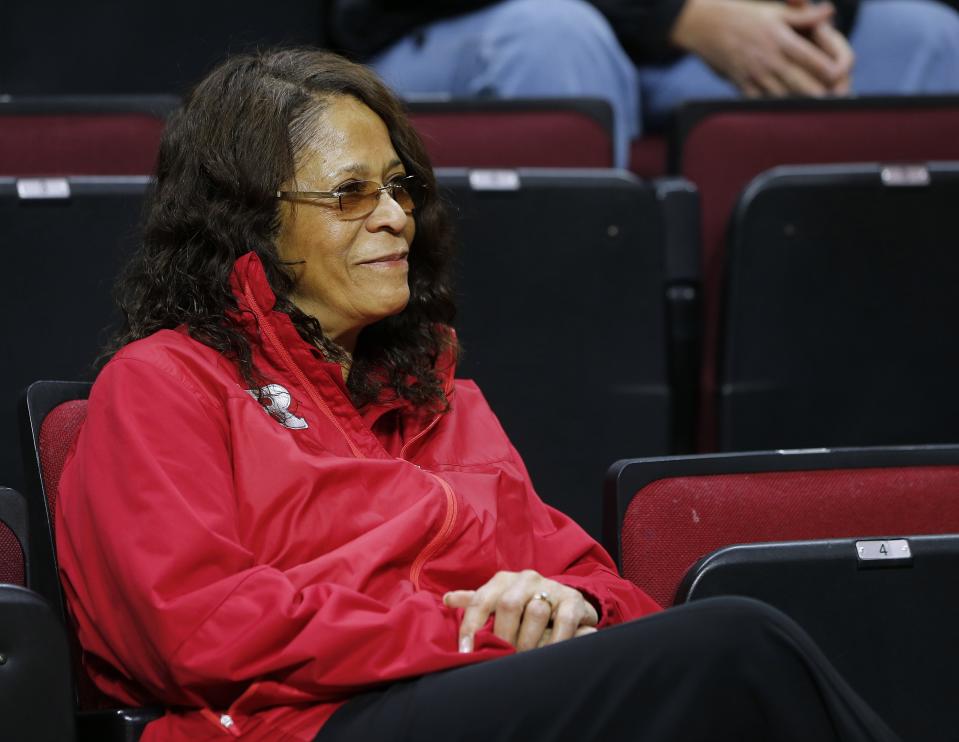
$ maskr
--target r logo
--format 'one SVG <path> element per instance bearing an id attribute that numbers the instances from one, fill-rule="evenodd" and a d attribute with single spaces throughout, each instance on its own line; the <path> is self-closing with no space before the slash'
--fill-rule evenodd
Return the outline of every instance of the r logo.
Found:
<path id="1" fill-rule="evenodd" d="M 264 411 L 288 429 L 303 429 L 308 428 L 308 424 L 303 418 L 296 415 L 289 409 L 292 403 L 292 397 L 286 388 L 277 384 L 270 384 L 259 389 L 260 400 L 263 405 Z M 255 390 L 246 390 L 255 400 L 257 396 Z"/>

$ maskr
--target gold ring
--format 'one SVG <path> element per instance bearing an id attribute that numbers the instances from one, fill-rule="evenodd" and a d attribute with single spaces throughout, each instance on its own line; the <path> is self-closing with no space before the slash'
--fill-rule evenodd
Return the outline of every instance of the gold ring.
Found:
<path id="1" fill-rule="evenodd" d="M 542 600 L 548 603 L 552 609 L 553 605 L 548 592 L 542 591 L 534 594 L 531 600 Z"/>

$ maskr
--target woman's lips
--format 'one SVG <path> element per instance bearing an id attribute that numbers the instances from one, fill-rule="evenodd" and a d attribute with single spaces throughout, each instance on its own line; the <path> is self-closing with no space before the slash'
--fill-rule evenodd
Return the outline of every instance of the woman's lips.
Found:
<path id="1" fill-rule="evenodd" d="M 399 252 L 360 262 L 364 265 L 376 267 L 399 267 L 407 265 L 408 252 Z"/>

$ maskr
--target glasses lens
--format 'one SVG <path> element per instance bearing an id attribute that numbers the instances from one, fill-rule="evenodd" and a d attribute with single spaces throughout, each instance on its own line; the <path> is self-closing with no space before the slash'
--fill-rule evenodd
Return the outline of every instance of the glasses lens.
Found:
<path id="1" fill-rule="evenodd" d="M 376 207 L 379 195 L 377 184 L 370 181 L 358 181 L 347 185 L 340 191 L 339 202 L 341 211 L 349 218 L 356 218 L 365 216 L 372 212 Z"/>
<path id="2" fill-rule="evenodd" d="M 411 213 L 415 208 L 417 199 L 413 197 L 416 187 L 416 180 L 415 176 L 407 176 L 397 179 L 389 184 L 391 197 L 395 200 L 406 213 Z"/>
<path id="3" fill-rule="evenodd" d="M 393 197 L 399 205 L 403 207 L 403 211 L 409 214 L 423 203 L 423 192 L 425 187 L 415 175 L 408 175 L 396 181 L 397 186 L 394 190 L 395 194 Z"/>
<path id="4" fill-rule="evenodd" d="M 381 191 L 385 191 L 407 214 L 412 213 L 418 202 L 422 190 L 416 177 L 411 175 L 395 179 L 380 187 L 377 183 L 370 181 L 359 181 L 349 184 L 339 192 L 339 206 L 345 217 L 350 218 L 361 218 L 367 216 L 375 210 L 379 201 Z"/>

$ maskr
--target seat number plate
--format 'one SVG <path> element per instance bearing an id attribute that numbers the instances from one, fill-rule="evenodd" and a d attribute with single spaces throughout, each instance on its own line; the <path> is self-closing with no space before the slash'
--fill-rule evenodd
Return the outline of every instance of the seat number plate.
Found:
<path id="1" fill-rule="evenodd" d="M 913 556 L 907 539 L 893 539 L 891 540 L 862 540 L 856 542 L 857 555 L 860 562 L 895 561 L 909 560 Z"/>

